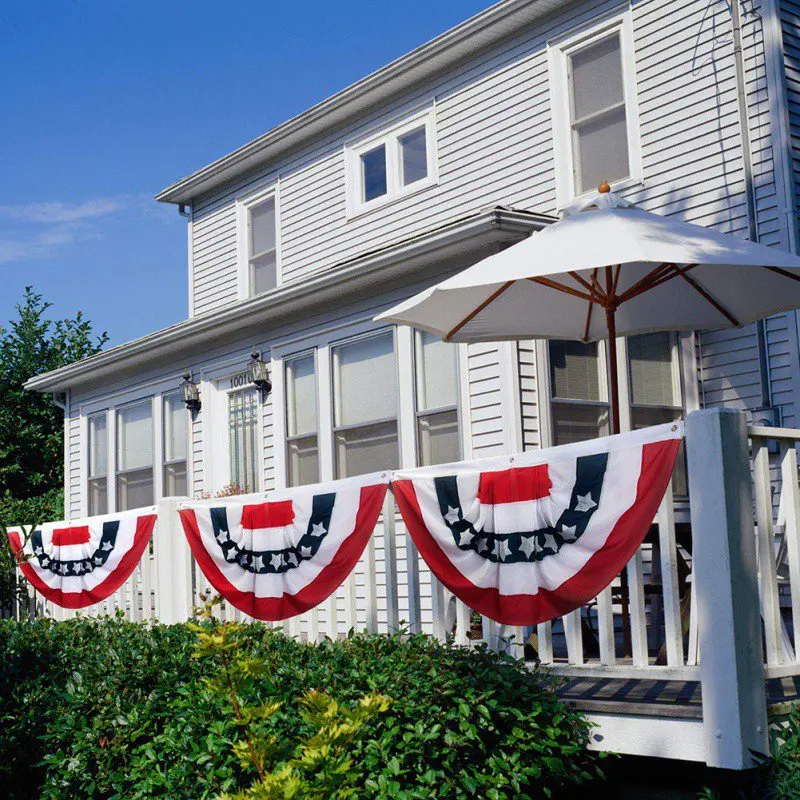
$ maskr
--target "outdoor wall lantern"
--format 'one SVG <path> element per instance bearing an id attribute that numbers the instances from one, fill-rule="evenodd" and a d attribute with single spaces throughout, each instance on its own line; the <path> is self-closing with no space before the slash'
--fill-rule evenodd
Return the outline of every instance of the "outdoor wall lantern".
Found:
<path id="1" fill-rule="evenodd" d="M 199 389 L 197 383 L 193 382 L 191 372 L 187 369 L 183 375 L 183 381 L 181 386 L 183 401 L 187 408 L 193 413 L 199 411 L 201 404 L 199 393 Z"/>
<path id="2" fill-rule="evenodd" d="M 254 349 L 251 355 L 251 360 L 249 363 L 249 372 L 250 380 L 265 396 L 269 394 L 272 388 L 269 369 L 267 364 L 261 358 L 261 352 Z"/>

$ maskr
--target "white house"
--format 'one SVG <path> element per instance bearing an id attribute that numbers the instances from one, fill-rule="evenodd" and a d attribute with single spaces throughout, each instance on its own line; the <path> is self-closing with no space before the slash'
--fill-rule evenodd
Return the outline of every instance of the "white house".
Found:
<path id="1" fill-rule="evenodd" d="M 224 157 L 173 184 L 156 196 L 188 219 L 189 314 L 186 321 L 28 381 L 27 388 L 52 394 L 65 407 L 65 507 L 69 519 L 147 505 L 166 496 L 214 493 L 231 483 L 252 492 L 372 471 L 495 455 L 602 435 L 608 431 L 607 360 L 603 344 L 534 341 L 453 346 L 411 329 L 374 324 L 373 316 L 430 284 L 538 231 L 606 178 L 621 195 L 643 207 L 797 252 L 800 199 L 800 3 L 789 0 L 589 0 L 504 0 Z M 737 331 L 647 335 L 618 341 L 623 430 L 670 420 L 701 407 L 727 406 L 749 410 L 760 424 L 797 426 L 800 365 L 797 315 L 789 312 Z M 424 625 L 432 619 L 432 583 L 398 526 L 397 574 L 419 573 L 420 596 L 399 596 L 399 617 Z M 251 384 L 249 366 L 253 351 L 270 369 L 271 392 Z M 200 408 L 187 412 L 180 387 L 187 370 L 199 393 Z M 680 470 L 674 483 L 679 507 L 687 486 Z M 377 561 L 387 557 L 384 538 L 376 544 Z M 667 676 L 691 675 L 675 666 Z"/>

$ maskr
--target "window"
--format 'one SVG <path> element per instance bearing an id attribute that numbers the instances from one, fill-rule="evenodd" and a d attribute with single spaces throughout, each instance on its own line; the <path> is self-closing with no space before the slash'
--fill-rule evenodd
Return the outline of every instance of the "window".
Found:
<path id="1" fill-rule="evenodd" d="M 117 414 L 117 436 L 116 449 L 117 471 L 116 480 L 117 510 L 121 511 L 151 505 L 154 501 L 152 401 L 149 399 L 118 409 Z"/>
<path id="2" fill-rule="evenodd" d="M 552 416 L 553 444 L 557 445 L 586 440 L 610 434 L 609 409 L 606 392 L 602 351 L 597 342 L 587 343 L 579 341 L 559 341 L 549 340 L 550 383 L 552 398 Z"/>
<path id="3" fill-rule="evenodd" d="M 259 482 L 258 455 L 259 451 L 258 438 L 259 397 L 257 387 L 248 387 L 228 392 L 228 424 L 230 481 L 246 493 L 257 492 Z"/>
<path id="4" fill-rule="evenodd" d="M 457 401 L 458 393 L 457 358 L 456 346 L 428 332 L 416 331 L 416 375 L 418 458 L 420 466 L 426 466 L 457 461 L 460 456 L 460 446 Z"/>
<path id="5" fill-rule="evenodd" d="M 317 391 L 315 369 L 315 356 L 311 354 L 298 358 L 286 361 L 287 440 L 289 483 L 292 487 L 319 482 L 319 459 L 317 429 Z"/>
<path id="6" fill-rule="evenodd" d="M 259 295 L 276 287 L 278 283 L 278 226 L 276 193 L 272 192 L 266 196 L 261 195 L 256 199 L 242 201 L 239 207 L 241 260 L 244 265 L 240 287 L 240 297 Z"/>
<path id="7" fill-rule="evenodd" d="M 344 477 L 396 468 L 399 464 L 397 409 L 397 377 L 393 333 L 386 333 L 337 346 L 333 350 L 334 404 L 334 441 L 337 477 Z"/>
<path id="8" fill-rule="evenodd" d="M 105 411 L 88 417 L 88 512 L 89 516 L 108 514 L 108 473 L 107 464 L 108 454 L 107 415 Z"/>
<path id="9" fill-rule="evenodd" d="M 631 427 L 635 429 L 671 422 L 681 418 L 683 410 L 677 339 L 674 333 L 660 332 L 629 337 L 627 341 L 631 415 Z M 688 489 L 685 456 L 682 443 L 673 477 L 673 488 L 675 495 L 688 495 Z"/>
<path id="10" fill-rule="evenodd" d="M 353 214 L 379 205 L 388 200 L 430 186 L 436 179 L 433 114 L 431 110 L 383 134 L 347 150 L 348 184 L 348 213 Z"/>
<path id="11" fill-rule="evenodd" d="M 641 180 L 641 167 L 633 60 L 632 27 L 629 14 L 625 15 L 588 34 L 580 34 L 550 48 L 550 70 L 555 156 L 557 167 L 557 200 L 560 207 L 566 206 L 574 197 L 595 191 L 602 179 L 618 185 L 626 180 Z"/>
<path id="12" fill-rule="evenodd" d="M 175 393 L 164 396 L 163 401 L 163 497 L 188 495 L 187 472 L 187 412 L 180 393 Z"/>

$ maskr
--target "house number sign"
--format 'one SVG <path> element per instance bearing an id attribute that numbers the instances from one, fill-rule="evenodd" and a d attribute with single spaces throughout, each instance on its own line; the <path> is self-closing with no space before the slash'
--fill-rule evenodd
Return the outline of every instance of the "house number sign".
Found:
<path id="1" fill-rule="evenodd" d="M 229 389 L 238 389 L 247 386 L 250 382 L 249 374 L 246 372 L 242 372 L 230 377 L 229 381 L 230 383 Z"/>

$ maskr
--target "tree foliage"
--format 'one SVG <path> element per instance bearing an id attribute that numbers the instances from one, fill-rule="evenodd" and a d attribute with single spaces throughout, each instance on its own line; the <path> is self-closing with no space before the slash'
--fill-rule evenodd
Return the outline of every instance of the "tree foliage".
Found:
<path id="1" fill-rule="evenodd" d="M 91 322 L 79 311 L 74 317 L 58 320 L 48 319 L 47 312 L 53 306 L 29 286 L 17 307 L 17 315 L 7 326 L 0 328 L 0 497 L 19 500 L 41 496 L 61 485 L 63 478 L 63 412 L 46 396 L 26 391 L 23 386 L 28 379 L 43 372 L 52 370 L 95 354 L 108 339 L 106 332 L 96 336 Z"/>

